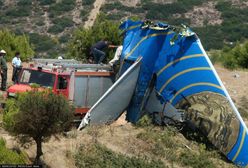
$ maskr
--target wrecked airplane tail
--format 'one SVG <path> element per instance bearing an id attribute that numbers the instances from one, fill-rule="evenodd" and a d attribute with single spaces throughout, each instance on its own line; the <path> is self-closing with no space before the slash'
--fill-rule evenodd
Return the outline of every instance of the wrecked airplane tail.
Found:
<path id="1" fill-rule="evenodd" d="M 151 91 L 153 88 L 157 100 L 157 104 L 167 105 L 168 103 L 181 111 L 184 111 L 184 121 L 192 124 L 200 130 L 222 153 L 226 155 L 228 159 L 241 166 L 246 166 L 248 163 L 248 130 L 239 113 L 214 68 L 202 46 L 200 41 L 195 33 L 185 26 L 175 27 L 161 23 L 154 24 L 150 22 L 134 22 L 129 20 L 120 25 L 124 35 L 123 49 L 121 59 L 121 67 L 120 72 L 122 73 L 140 56 L 142 56 L 142 62 L 139 76 L 134 94 L 127 110 L 127 120 L 135 123 L 143 115 L 143 111 L 147 109 L 152 113 L 152 109 L 148 107 L 150 99 Z M 171 111 L 177 113 L 175 109 Z"/>

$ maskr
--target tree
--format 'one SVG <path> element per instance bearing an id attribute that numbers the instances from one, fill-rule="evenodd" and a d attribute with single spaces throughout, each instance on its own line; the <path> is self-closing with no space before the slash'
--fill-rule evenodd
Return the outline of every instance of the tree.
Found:
<path id="1" fill-rule="evenodd" d="M 29 92 L 23 93 L 18 96 L 16 100 L 12 100 L 8 101 L 6 107 L 3 119 L 4 127 L 11 133 L 21 140 L 21 142 L 26 143 L 32 139 L 36 142 L 37 150 L 36 154 L 35 163 L 38 164 L 40 160 L 40 156 L 42 155 L 42 142 L 49 139 L 52 135 L 63 132 L 66 129 L 68 129 L 71 123 L 73 115 L 73 109 L 72 107 L 63 95 L 56 95 L 49 91 L 43 91 L 41 92 L 35 89 Z"/>
<path id="2" fill-rule="evenodd" d="M 244 41 L 246 42 L 242 43 L 243 44 L 237 43 L 234 47 L 229 49 L 230 50 L 223 49 L 221 53 L 221 61 L 223 62 L 224 66 L 231 69 L 240 68 L 248 68 L 248 41 Z"/>
<path id="3" fill-rule="evenodd" d="M 4 49 L 7 53 L 7 55 L 6 59 L 9 61 L 12 59 L 16 51 L 19 51 L 21 54 L 21 59 L 24 61 L 26 61 L 30 59 L 34 54 L 34 52 L 30 44 L 29 39 L 28 37 L 24 35 L 20 35 L 18 36 L 6 29 L 2 29 L 4 30 L 0 30 L 0 49 Z"/>
<path id="4" fill-rule="evenodd" d="M 89 56 L 90 50 L 90 48 L 93 44 L 102 39 L 105 39 L 112 42 L 112 43 L 117 45 L 120 44 L 120 43 L 122 39 L 120 35 L 119 26 L 120 25 L 115 22 L 107 20 L 105 15 L 103 14 L 99 14 L 94 24 L 91 28 L 85 29 L 87 28 L 80 28 L 74 31 L 72 37 L 67 46 L 69 53 L 68 51 L 67 57 L 70 57 L 85 61 L 86 61 Z M 111 51 L 108 51 L 106 54 L 109 60 L 112 56 Z"/>

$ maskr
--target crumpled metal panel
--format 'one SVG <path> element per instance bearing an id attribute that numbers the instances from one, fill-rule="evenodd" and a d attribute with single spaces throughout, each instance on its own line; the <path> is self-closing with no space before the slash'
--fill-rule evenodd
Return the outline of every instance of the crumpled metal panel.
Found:
<path id="1" fill-rule="evenodd" d="M 114 83 L 105 93 L 93 106 L 86 115 L 82 121 L 78 129 L 82 128 L 89 123 L 92 124 L 105 124 L 110 123 L 114 121 L 122 114 L 129 104 L 132 96 L 134 92 L 139 74 L 140 67 L 141 63 L 141 59 L 139 59 Z"/>

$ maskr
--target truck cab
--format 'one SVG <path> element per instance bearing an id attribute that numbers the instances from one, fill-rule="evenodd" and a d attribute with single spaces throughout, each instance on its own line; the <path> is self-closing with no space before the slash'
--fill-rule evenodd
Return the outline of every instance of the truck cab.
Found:
<path id="1" fill-rule="evenodd" d="M 11 96 L 13 97 L 18 93 L 29 91 L 32 89 L 32 84 L 36 84 L 40 86 L 40 90 L 48 89 L 52 89 L 54 93 L 58 94 L 60 93 L 64 95 L 68 98 L 68 92 L 69 94 L 68 88 L 68 84 L 70 80 L 70 75 L 67 73 L 59 73 L 55 71 L 44 70 L 40 68 L 23 68 L 20 74 L 18 84 L 13 85 L 9 87 L 7 91 L 7 94 L 10 98 Z"/>

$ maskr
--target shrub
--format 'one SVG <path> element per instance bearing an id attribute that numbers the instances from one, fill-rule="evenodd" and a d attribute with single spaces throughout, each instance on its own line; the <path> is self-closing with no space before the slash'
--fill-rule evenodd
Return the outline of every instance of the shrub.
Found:
<path id="1" fill-rule="evenodd" d="M 67 47 L 68 51 L 67 55 L 68 57 L 70 56 L 77 59 L 85 61 L 89 57 L 90 53 L 90 49 L 93 44 L 102 39 L 105 39 L 112 42 L 112 43 L 117 45 L 120 44 L 121 39 L 120 36 L 119 28 L 118 27 L 119 25 L 114 22 L 107 20 L 105 15 L 101 14 L 99 14 L 95 22 L 93 27 L 89 29 L 81 28 L 78 29 L 73 32 L 71 40 L 68 43 Z M 112 56 L 111 52 L 112 51 L 108 50 L 106 56 L 107 54 L 107 59 L 111 58 Z"/>
<path id="2" fill-rule="evenodd" d="M 191 166 L 193 168 L 203 168 L 201 167 L 208 168 L 214 168 L 216 167 L 210 159 L 209 161 L 209 156 L 204 152 L 202 152 L 198 155 L 191 152 L 184 151 L 186 152 L 181 153 L 179 159 L 182 164 L 183 165 L 187 166 Z"/>
<path id="3" fill-rule="evenodd" d="M 221 61 L 226 68 L 234 69 L 237 68 L 248 68 L 248 41 L 242 44 L 238 43 L 237 43 L 235 47 L 229 50 L 223 50 L 221 54 Z"/>
<path id="4" fill-rule="evenodd" d="M 74 23 L 71 18 L 65 17 L 61 17 L 63 18 L 57 18 L 52 20 L 52 22 L 56 25 L 58 25 L 62 27 L 63 29 L 67 27 L 71 27 L 75 24 Z"/>
<path id="5" fill-rule="evenodd" d="M 80 15 L 82 19 L 82 21 L 87 21 L 89 13 L 89 11 L 84 9 L 82 9 Z"/>
<path id="6" fill-rule="evenodd" d="M 42 20 L 40 20 L 34 23 L 38 26 L 44 26 L 45 24 L 46 23 Z"/>
<path id="7" fill-rule="evenodd" d="M 96 0 L 82 0 L 82 4 L 83 6 L 86 5 L 93 5 L 95 1 Z"/>
<path id="8" fill-rule="evenodd" d="M 32 0 L 19 0 L 17 3 L 18 6 L 31 6 L 32 4 Z"/>
<path id="9" fill-rule="evenodd" d="M 54 25 L 52 26 L 48 29 L 49 34 L 50 33 L 57 34 L 63 32 L 64 30 L 64 28 L 60 25 Z"/>
<path id="10" fill-rule="evenodd" d="M 25 61 L 32 57 L 34 53 L 34 52 L 29 42 L 29 38 L 28 37 L 24 35 L 20 35 L 18 36 L 6 29 L 2 30 L 0 30 L 0 48 L 5 50 L 7 53 L 6 59 L 9 61 L 10 60 L 11 60 L 17 50 L 18 51 L 21 53 L 21 58 L 24 62 Z"/>
<path id="11" fill-rule="evenodd" d="M 143 116 L 143 117 L 139 119 L 139 120 L 136 124 L 137 126 L 142 127 L 147 127 L 152 125 L 152 120 L 150 116 L 146 115 Z"/>
<path id="12" fill-rule="evenodd" d="M 74 9 L 75 5 L 76 5 L 75 0 L 62 0 L 61 2 L 54 4 L 51 5 L 49 9 L 50 14 L 53 16 L 57 16 L 63 14 L 65 12 L 72 11 L 70 10 Z"/>
<path id="13" fill-rule="evenodd" d="M 30 41 L 35 47 L 35 51 L 40 52 L 44 52 L 55 48 L 57 44 L 53 39 L 49 37 L 44 35 L 40 35 L 36 33 L 31 33 L 29 34 L 30 40 Z"/>
<path id="14" fill-rule="evenodd" d="M 59 42 L 61 43 L 65 43 L 69 41 L 70 37 L 70 35 L 69 34 L 65 34 L 59 38 Z"/>
<path id="15" fill-rule="evenodd" d="M 48 139 L 53 135 L 65 131 L 70 125 L 72 120 L 73 110 L 69 103 L 63 95 L 56 95 L 49 91 L 45 91 L 39 92 L 37 88 L 33 88 L 33 90 L 29 92 L 23 93 L 18 96 L 14 106 L 5 110 L 4 117 L 4 125 L 7 130 L 25 143 L 29 142 L 31 138 L 35 141 L 37 146 L 36 149 L 37 150 L 36 154 L 35 163 L 37 164 L 39 163 L 39 159 L 42 154 L 42 142 Z M 11 112 L 11 116 L 7 114 Z M 6 119 L 5 115 L 9 116 Z"/>
<path id="16" fill-rule="evenodd" d="M 88 167 L 91 168 L 101 167 L 102 168 L 110 168 L 108 167 L 116 168 L 137 167 L 148 168 L 152 167 L 157 168 L 163 168 L 165 167 L 163 163 L 161 161 L 153 160 L 145 158 L 131 157 L 124 155 L 116 153 L 108 149 L 104 146 L 99 144 L 95 144 L 93 145 L 81 146 L 77 152 L 74 157 L 75 158 L 76 166 L 80 168 Z"/>
<path id="17" fill-rule="evenodd" d="M 13 17 L 21 17 L 30 16 L 31 12 L 30 7 L 26 6 L 23 6 L 19 7 L 9 8 L 8 11 L 7 9 L 5 14 L 8 16 Z"/>
<path id="18" fill-rule="evenodd" d="M 50 5 L 56 2 L 56 0 L 38 0 L 41 6 L 42 5 Z"/>
<path id="19" fill-rule="evenodd" d="M 0 138 L 0 164 L 25 164 L 26 160 L 23 154 L 19 154 L 6 148 L 6 144 L 4 140 L 5 139 Z"/>

